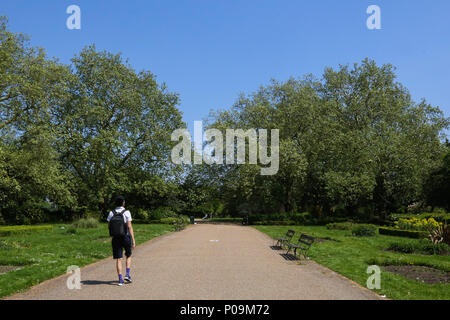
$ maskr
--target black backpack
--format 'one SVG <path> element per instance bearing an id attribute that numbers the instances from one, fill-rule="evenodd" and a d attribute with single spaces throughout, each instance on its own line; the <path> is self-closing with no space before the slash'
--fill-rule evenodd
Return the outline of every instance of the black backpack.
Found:
<path id="1" fill-rule="evenodd" d="M 125 209 L 120 212 L 115 212 L 117 211 L 113 210 L 113 216 L 110 221 L 109 224 L 109 230 L 110 236 L 115 237 L 125 236 L 127 233 L 127 227 L 125 223 L 124 222 L 123 213 L 127 210 Z"/>

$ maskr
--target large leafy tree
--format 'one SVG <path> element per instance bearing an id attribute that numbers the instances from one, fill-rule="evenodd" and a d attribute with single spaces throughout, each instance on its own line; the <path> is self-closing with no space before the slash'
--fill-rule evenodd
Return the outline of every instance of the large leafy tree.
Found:
<path id="1" fill-rule="evenodd" d="M 280 170 L 275 176 L 263 177 L 243 166 L 224 168 L 225 174 L 220 177 L 224 182 L 223 186 L 233 186 L 227 191 L 236 193 L 235 197 L 228 196 L 227 207 L 235 208 L 244 201 L 261 204 L 260 210 L 292 211 L 300 208 L 309 209 L 313 207 L 318 214 L 331 211 L 338 205 L 344 206 L 349 214 L 355 215 L 360 207 L 370 207 L 374 213 L 383 215 L 421 198 L 423 181 L 440 160 L 442 133 L 448 124 L 441 110 L 422 101 L 418 104 L 412 100 L 407 90 L 396 79 L 394 68 L 390 65 L 379 66 L 367 59 L 352 67 L 342 66 L 337 70 L 327 68 L 321 80 L 308 76 L 300 80 L 291 79 L 283 83 L 276 82 L 247 97 L 241 96 L 236 104 L 229 110 L 214 114 L 212 126 L 219 128 L 263 128 L 280 130 Z M 243 185 L 247 186 L 245 192 L 239 189 Z"/>
<path id="2" fill-rule="evenodd" d="M 65 173 L 58 161 L 58 155 L 53 148 L 54 138 L 54 129 L 50 123 L 52 109 L 54 105 L 64 103 L 66 96 L 67 85 L 70 77 L 70 70 L 56 61 L 47 58 L 43 49 L 31 47 L 25 35 L 13 33 L 8 30 L 6 18 L 0 18 L 0 178 L 0 209 L 4 218 L 8 222 L 20 223 L 45 220 L 41 208 L 51 203 L 70 206 L 73 199 L 67 187 L 67 181 Z"/>
<path id="3" fill-rule="evenodd" d="M 130 177 L 139 178 L 139 171 L 146 172 L 145 178 L 149 174 L 167 176 L 173 168 L 169 159 L 171 143 L 170 138 L 172 131 L 182 126 L 181 116 L 176 106 L 178 99 L 177 95 L 167 92 L 165 86 L 157 84 L 153 75 L 147 71 L 136 73 L 120 55 L 96 51 L 95 46 L 89 46 L 72 59 L 74 78 L 70 88 L 70 99 L 64 104 L 55 109 L 53 121 L 58 129 L 58 149 L 65 167 L 72 171 L 75 177 L 74 184 L 78 190 L 80 202 L 93 207 L 98 206 L 101 210 L 105 210 L 112 195 L 118 191 L 129 192 L 131 187 L 136 184 L 136 180 L 130 181 Z"/>
<path id="4" fill-rule="evenodd" d="M 55 60 L 48 59 L 43 49 L 30 46 L 26 36 L 10 32 L 7 27 L 7 19 L 0 16 L 0 132 L 5 135 L 15 129 L 15 135 L 26 131 L 30 125 L 40 126 L 48 122 L 49 109 L 54 105 L 60 103 L 66 96 L 70 70 Z"/>
<path id="5" fill-rule="evenodd" d="M 379 212 L 386 213 L 393 210 L 402 204 L 407 204 L 419 198 L 421 183 L 438 159 L 441 146 L 440 133 L 447 124 L 442 112 L 437 108 L 431 106 L 424 101 L 416 103 L 412 100 L 407 89 L 395 80 L 396 76 L 391 65 L 378 66 L 372 61 L 366 59 L 359 65 L 355 64 L 353 69 L 344 66 L 337 70 L 327 69 L 324 75 L 324 82 L 319 91 L 325 100 L 334 107 L 338 129 L 334 143 L 329 145 L 329 170 L 325 178 L 331 192 L 338 199 L 346 203 L 351 211 L 369 201 L 375 204 Z"/>

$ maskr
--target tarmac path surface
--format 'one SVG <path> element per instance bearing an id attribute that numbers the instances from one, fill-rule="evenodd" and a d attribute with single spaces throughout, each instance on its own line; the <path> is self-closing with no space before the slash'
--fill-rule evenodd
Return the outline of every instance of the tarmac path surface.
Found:
<path id="1" fill-rule="evenodd" d="M 334 272 L 310 260 L 290 261 L 280 256 L 286 251 L 272 250 L 273 239 L 249 226 L 199 224 L 190 226 L 183 231 L 171 233 L 151 240 L 134 248 L 131 272 L 133 283 L 118 286 L 114 260 L 111 257 L 81 268 L 81 289 L 68 289 L 67 280 L 70 274 L 46 281 L 24 292 L 9 297 L 8 299 L 79 299 L 83 300 L 128 299 L 155 299 L 168 300 L 175 299 L 198 300 L 259 300 L 276 299 L 289 300 L 312 299 L 381 299 L 377 294 Z"/>

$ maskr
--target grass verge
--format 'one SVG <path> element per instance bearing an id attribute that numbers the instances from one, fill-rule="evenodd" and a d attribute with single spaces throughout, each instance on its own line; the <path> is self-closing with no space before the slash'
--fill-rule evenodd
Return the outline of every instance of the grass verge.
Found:
<path id="1" fill-rule="evenodd" d="M 391 252 L 386 250 L 391 242 L 411 241 L 411 239 L 384 235 L 378 235 L 371 237 L 356 237 L 351 235 L 351 231 L 345 230 L 330 230 L 322 226 L 255 226 L 256 229 L 274 238 L 284 235 L 289 228 L 296 231 L 293 241 L 297 240 L 301 232 L 319 238 L 330 238 L 340 241 L 327 241 L 313 244 L 308 254 L 310 258 L 322 265 L 341 274 L 365 287 L 367 279 L 370 275 L 366 273 L 367 267 L 374 264 L 379 265 L 382 271 L 381 276 L 381 289 L 374 291 L 391 299 L 407 300 L 411 299 L 428 300 L 450 300 L 450 284 L 439 284 L 431 285 L 408 279 L 400 275 L 388 272 L 383 270 L 383 265 L 393 264 L 398 265 L 419 265 L 428 266 L 450 272 L 450 256 L 410 254 Z"/>
<path id="2" fill-rule="evenodd" d="M 27 234 L 17 234 L 0 237 L 0 266 L 21 266 L 20 269 L 0 274 L 0 298 L 8 296 L 44 281 L 64 274 L 70 265 L 76 265 L 81 267 L 112 255 L 111 242 L 106 224 L 102 223 L 97 228 L 85 229 L 76 229 L 76 233 L 69 232 L 71 225 L 58 224 L 46 232 Z M 133 224 L 137 245 L 172 230 L 172 225 L 147 225 Z"/>

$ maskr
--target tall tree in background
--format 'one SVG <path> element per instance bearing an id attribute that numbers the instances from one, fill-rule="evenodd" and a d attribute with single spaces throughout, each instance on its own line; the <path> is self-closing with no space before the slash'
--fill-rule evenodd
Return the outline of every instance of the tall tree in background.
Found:
<path id="1" fill-rule="evenodd" d="M 260 177 L 256 170 L 252 176 L 245 166 L 235 168 L 222 178 L 229 185 L 245 184 L 249 187 L 246 193 L 251 195 L 247 198 L 255 200 L 260 195 L 268 202 L 256 202 L 265 205 L 255 210 L 294 211 L 297 207 L 314 211 L 320 217 L 323 211 L 330 212 L 337 206 L 344 206 L 348 214 L 356 215 L 359 208 L 365 208 L 374 213 L 384 215 L 421 198 L 423 181 L 440 160 L 442 133 L 448 124 L 441 111 L 425 102 L 415 103 L 405 88 L 395 80 L 396 76 L 391 65 L 377 66 L 374 61 L 367 59 L 351 68 L 342 65 L 338 70 L 326 69 L 321 81 L 309 75 L 301 80 L 290 79 L 284 83 L 274 82 L 248 97 L 241 97 L 231 110 L 213 114 L 211 127 L 222 128 L 263 128 L 280 130 L 280 170 L 277 175 L 270 177 Z M 233 208 L 240 206 L 232 201 L 247 201 L 236 197 L 226 205 Z"/>
<path id="2" fill-rule="evenodd" d="M 368 202 L 372 202 L 378 211 L 384 214 L 419 198 L 421 190 L 421 182 L 435 165 L 441 150 L 440 134 L 447 124 L 442 111 L 429 105 L 424 101 L 416 103 L 412 100 L 408 91 L 399 83 L 395 81 L 396 76 L 391 65 L 378 66 L 372 61 L 366 59 L 359 65 L 355 65 L 353 69 L 342 67 L 337 71 L 328 68 L 324 75 L 324 82 L 319 91 L 325 100 L 335 108 L 336 120 L 339 127 L 334 143 L 329 145 L 329 170 L 324 178 L 334 198 L 345 203 L 351 212 Z"/>
<path id="3" fill-rule="evenodd" d="M 450 145 L 447 141 L 446 146 L 446 151 L 443 157 L 442 162 L 438 167 L 433 170 L 424 182 L 423 186 L 424 190 L 424 194 L 425 200 L 427 204 L 433 207 L 440 207 L 450 211 L 450 201 L 449 197 L 450 193 Z"/>
<path id="4" fill-rule="evenodd" d="M 131 187 L 138 181 L 144 183 L 149 174 L 160 175 L 167 173 L 171 168 L 170 160 L 171 132 L 176 129 L 182 127 L 181 116 L 176 106 L 178 99 L 177 95 L 168 92 L 164 86 L 159 86 L 150 72 L 146 71 L 137 73 L 118 55 L 96 51 L 94 45 L 86 48 L 72 60 L 75 78 L 70 87 L 70 98 L 64 105 L 58 106 L 54 113 L 54 121 L 58 130 L 58 149 L 65 167 L 71 170 L 76 178 L 74 181 L 80 201 L 91 206 L 97 206 L 104 212 L 113 193 L 118 191 L 129 192 Z M 145 173 L 140 180 L 139 176 L 141 171 Z"/>
<path id="5" fill-rule="evenodd" d="M 341 66 L 336 70 L 328 68 L 320 80 L 310 75 L 303 78 L 271 83 L 248 96 L 242 95 L 230 109 L 211 114 L 207 127 L 220 129 L 280 129 L 280 161 L 278 174 L 271 176 L 260 176 L 260 165 L 208 165 L 188 167 L 174 166 L 170 160 L 171 148 L 175 143 L 170 140 L 172 131 L 185 126 L 177 109 L 178 97 L 156 82 L 154 75 L 147 71 L 135 72 L 120 55 L 97 51 L 94 46 L 87 47 L 72 59 L 71 65 L 65 65 L 47 57 L 43 49 L 32 47 L 24 35 L 9 32 L 5 18 L 0 18 L 0 223 L 4 219 L 12 223 L 42 222 L 46 219 L 41 208 L 66 208 L 73 213 L 80 206 L 104 212 L 113 193 L 123 193 L 138 207 L 148 209 L 168 206 L 176 212 L 244 214 L 308 210 L 320 218 L 326 214 L 342 213 L 353 216 L 363 213 L 382 217 L 411 203 L 424 200 L 434 206 L 448 207 L 447 195 L 448 177 L 448 149 L 441 142 L 448 124 L 441 110 L 423 101 L 415 103 L 408 92 L 397 80 L 392 65 L 379 66 L 367 59 L 353 67 Z"/>
<path id="6" fill-rule="evenodd" d="M 65 102 L 67 96 L 66 92 L 71 70 L 55 61 L 48 59 L 43 49 L 31 47 L 26 37 L 20 34 L 13 33 L 8 30 L 6 18 L 0 18 L 0 202 L 1 215 L 8 221 L 16 223 L 27 223 L 31 221 L 40 221 L 43 217 L 39 207 L 47 205 L 49 201 L 63 205 L 70 205 L 73 200 L 67 186 L 67 177 L 58 160 L 58 155 L 52 147 L 55 139 L 54 130 L 50 123 L 52 106 Z"/>

